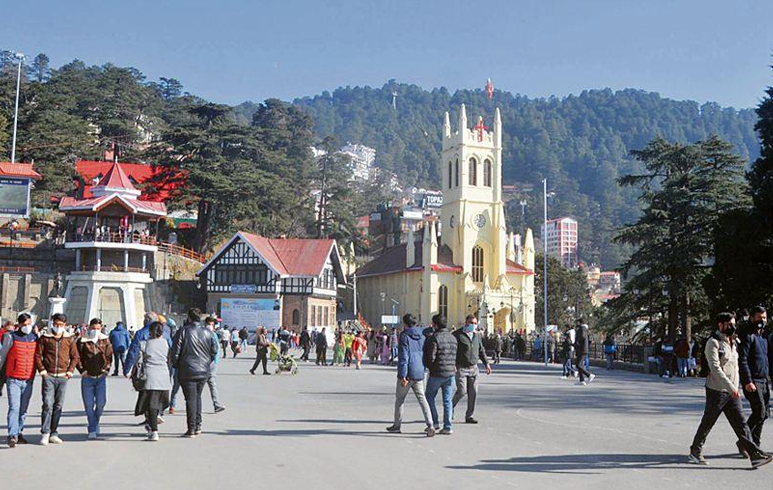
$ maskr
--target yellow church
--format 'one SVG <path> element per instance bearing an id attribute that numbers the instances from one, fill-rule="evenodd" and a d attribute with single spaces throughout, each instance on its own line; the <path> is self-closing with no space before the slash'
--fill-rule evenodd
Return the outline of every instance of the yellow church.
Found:
<path id="1" fill-rule="evenodd" d="M 480 117 L 476 126 L 469 128 L 465 106 L 461 105 L 456 132 L 452 131 L 449 114 L 445 114 L 441 158 L 444 198 L 439 222 L 429 219 L 417 233 L 408 232 L 406 243 L 393 247 L 356 271 L 358 309 L 369 324 L 379 327 L 382 315 L 414 313 L 422 324 L 428 324 L 435 313 L 446 315 L 449 325 L 460 326 L 468 314 L 475 314 L 487 331 L 533 330 L 535 317 L 534 273 L 535 257 L 533 234 L 528 228 L 522 241 L 520 235 L 507 234 L 502 193 L 502 125 L 500 111 L 496 110 L 492 132 L 488 131 Z"/>

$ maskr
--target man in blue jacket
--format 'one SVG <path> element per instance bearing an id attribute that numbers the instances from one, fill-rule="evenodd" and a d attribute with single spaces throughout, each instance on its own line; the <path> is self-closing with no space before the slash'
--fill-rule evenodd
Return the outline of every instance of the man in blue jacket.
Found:
<path id="1" fill-rule="evenodd" d="M 424 358 L 424 350 L 425 338 L 424 329 L 416 326 L 417 322 L 413 314 L 407 314 L 402 318 L 405 328 L 399 336 L 398 343 L 398 363 L 395 407 L 394 412 L 394 424 L 386 429 L 389 433 L 401 433 L 401 426 L 405 399 L 409 391 L 412 390 L 422 410 L 427 427 L 426 432 L 427 436 L 431 437 L 435 435 L 430 409 L 425 395 L 424 376 L 425 371 Z"/>
<path id="2" fill-rule="evenodd" d="M 114 359 L 114 369 L 113 376 L 118 376 L 119 370 L 119 363 L 123 366 L 126 360 L 126 354 L 129 347 L 130 341 L 129 333 L 122 322 L 117 322 L 115 328 L 110 332 L 109 339 L 113 351 Z"/>
<path id="3" fill-rule="evenodd" d="M 739 373 L 744 395 L 750 404 L 752 412 L 747 422 L 751 431 L 754 443 L 759 446 L 761 441 L 761 435 L 765 420 L 769 417 L 770 409 L 770 389 L 768 378 L 770 374 L 769 365 L 769 347 L 765 332 L 767 321 L 766 308 L 757 305 L 752 312 L 753 317 L 739 337 L 740 341 L 738 352 Z M 741 454 L 748 457 L 739 441 L 738 447 Z"/>

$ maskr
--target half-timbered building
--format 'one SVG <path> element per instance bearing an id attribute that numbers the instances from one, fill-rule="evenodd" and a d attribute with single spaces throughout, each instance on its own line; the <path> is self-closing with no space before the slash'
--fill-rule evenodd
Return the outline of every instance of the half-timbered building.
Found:
<path id="1" fill-rule="evenodd" d="M 297 331 L 305 326 L 321 328 L 334 326 L 336 322 L 337 300 L 338 289 L 345 281 L 338 249 L 333 239 L 271 239 L 245 232 L 238 232 L 224 245 L 215 254 L 197 273 L 201 286 L 207 292 L 207 309 L 218 313 L 229 326 L 253 328 L 257 326 L 276 327 L 282 325 Z"/>

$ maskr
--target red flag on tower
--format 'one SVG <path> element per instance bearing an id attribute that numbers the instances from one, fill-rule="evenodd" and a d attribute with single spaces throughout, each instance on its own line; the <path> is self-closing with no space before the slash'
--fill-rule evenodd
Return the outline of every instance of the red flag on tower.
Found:
<path id="1" fill-rule="evenodd" d="M 494 91 L 494 87 L 489 77 L 487 81 L 485 88 L 486 93 L 489 100 L 493 100 Z"/>

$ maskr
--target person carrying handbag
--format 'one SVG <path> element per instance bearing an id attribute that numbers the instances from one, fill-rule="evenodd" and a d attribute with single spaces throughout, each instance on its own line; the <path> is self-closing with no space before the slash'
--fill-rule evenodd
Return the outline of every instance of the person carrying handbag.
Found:
<path id="1" fill-rule="evenodd" d="M 147 341 L 143 341 L 140 349 L 141 358 L 132 372 L 132 383 L 139 392 L 134 416 L 144 415 L 146 420 L 147 441 L 158 441 L 158 415 L 169 406 L 169 393 L 171 389 L 169 362 L 169 345 L 163 337 L 163 323 L 154 321 L 149 328 L 149 337 Z"/>

